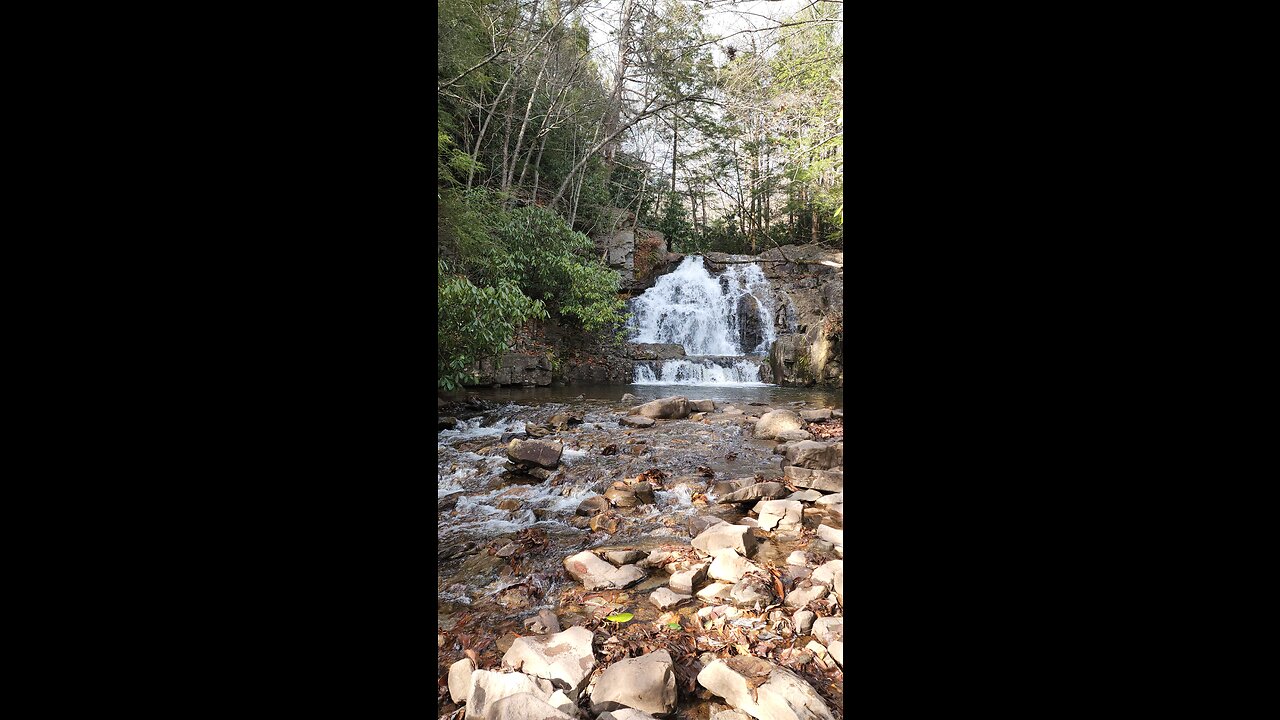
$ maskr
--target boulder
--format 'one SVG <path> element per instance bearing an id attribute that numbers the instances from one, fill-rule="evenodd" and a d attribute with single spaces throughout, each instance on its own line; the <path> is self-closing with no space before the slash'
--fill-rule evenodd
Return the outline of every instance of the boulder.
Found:
<path id="1" fill-rule="evenodd" d="M 546 699 L 540 698 L 532 694 L 522 693 L 504 697 L 498 700 L 488 703 L 484 717 L 488 720 L 572 720 L 572 716 L 567 714 L 554 706 Z"/>
<path id="2" fill-rule="evenodd" d="M 831 642 L 827 647 L 828 651 L 832 657 L 841 668 L 843 668 L 843 644 L 842 640 Z"/>
<path id="3" fill-rule="evenodd" d="M 710 399 L 689 401 L 690 410 L 700 412 L 710 412 L 714 411 L 714 401 Z"/>
<path id="4" fill-rule="evenodd" d="M 818 526 L 817 533 L 818 537 L 830 543 L 835 546 L 839 547 L 843 547 L 843 533 L 842 529 L 836 529 L 823 524 Z"/>
<path id="5" fill-rule="evenodd" d="M 789 671 L 760 658 L 749 656 L 736 656 L 727 660 L 717 659 L 705 666 L 697 677 L 697 682 L 716 695 L 724 698 L 730 706 L 742 710 L 759 720 L 835 720 L 822 697 L 800 677 Z M 753 692 L 752 685 L 764 680 Z"/>
<path id="6" fill-rule="evenodd" d="M 654 496 L 654 492 L 651 484 L 647 482 L 640 482 L 633 485 L 631 489 L 640 505 L 654 504 L 655 500 Z"/>
<path id="7" fill-rule="evenodd" d="M 567 571 L 588 590 L 607 589 L 622 589 L 638 582 L 646 577 L 646 573 L 635 565 L 625 565 L 621 567 L 615 567 L 588 551 L 584 551 L 564 559 L 564 565 Z"/>
<path id="8" fill-rule="evenodd" d="M 465 716 L 466 720 L 475 720 L 481 718 L 490 718 L 492 714 L 491 705 L 506 697 L 527 693 L 543 701 L 547 700 L 555 690 L 549 681 L 537 680 L 522 673 L 504 673 L 481 670 L 476 670 L 471 673 L 471 684 L 467 694 Z"/>
<path id="9" fill-rule="evenodd" d="M 816 422 L 826 420 L 832 418 L 832 410 L 828 408 L 823 409 L 805 410 L 800 411 L 801 418 L 807 422 Z"/>
<path id="10" fill-rule="evenodd" d="M 809 432 L 805 430 L 787 430 L 776 433 L 775 438 L 780 441 L 802 441 L 812 439 L 813 435 Z"/>
<path id="11" fill-rule="evenodd" d="M 688 594 L 679 594 L 672 591 L 666 587 L 662 587 L 649 595 L 649 601 L 659 609 L 664 610 L 676 606 L 685 601 L 692 599 L 692 596 Z"/>
<path id="12" fill-rule="evenodd" d="M 768 500 L 757 503 L 752 510 L 758 514 L 760 527 L 765 530 L 782 529 L 791 529 L 800 527 L 803 508 L 803 504 L 797 500 Z"/>
<path id="13" fill-rule="evenodd" d="M 669 580 L 668 585 L 675 593 L 691 594 L 698 585 L 706 579 L 709 565 L 702 563 L 687 571 L 673 573 Z"/>
<path id="14" fill-rule="evenodd" d="M 475 663 L 470 658 L 464 658 L 450 665 L 448 676 L 448 684 L 451 700 L 458 705 L 466 699 L 471 686 L 471 676 L 475 669 Z"/>
<path id="15" fill-rule="evenodd" d="M 803 421 L 799 415 L 790 410 L 775 410 L 766 413 L 760 417 L 756 424 L 754 432 L 756 438 L 775 438 L 778 432 L 803 429 Z"/>
<path id="16" fill-rule="evenodd" d="M 585 499 L 580 503 L 575 511 L 575 514 L 587 517 L 592 517 L 608 510 L 611 504 L 608 499 L 599 495 L 594 495 Z"/>
<path id="17" fill-rule="evenodd" d="M 824 495 L 815 501 L 815 505 L 821 506 L 826 505 L 835 505 L 843 503 L 843 492 L 839 492 L 834 494 Z"/>
<path id="18" fill-rule="evenodd" d="M 731 548 L 745 557 L 749 557 L 756 547 L 756 541 L 751 528 L 743 525 L 730 525 L 726 523 L 721 525 L 715 525 L 704 530 L 690 542 L 693 547 L 709 555 L 722 548 Z"/>
<path id="19" fill-rule="evenodd" d="M 808 580 L 801 580 L 786 596 L 784 604 L 790 607 L 804 608 L 811 602 L 825 597 L 829 591 L 828 586 Z"/>
<path id="20" fill-rule="evenodd" d="M 646 559 L 649 556 L 643 552 L 631 550 L 632 551 L 614 551 L 606 552 L 603 557 L 615 566 L 619 566 L 636 563 Z"/>
<path id="21" fill-rule="evenodd" d="M 784 476 L 795 486 L 814 489 L 827 492 L 838 493 L 843 491 L 843 475 L 842 470 L 817 470 L 789 465 L 784 470 Z"/>
<path id="22" fill-rule="evenodd" d="M 599 678 L 591 694 L 592 711 L 596 713 L 631 708 L 657 716 L 668 715 L 675 710 L 677 698 L 674 664 L 667 650 L 660 650 L 637 657 L 621 660 L 610 665 Z"/>
<path id="23" fill-rule="evenodd" d="M 639 501 L 632 490 L 624 485 L 620 487 L 616 484 L 604 492 L 604 497 L 608 499 L 615 507 L 633 507 L 638 505 Z"/>
<path id="24" fill-rule="evenodd" d="M 529 422 L 526 422 L 525 427 L 525 431 L 528 436 L 534 438 L 542 438 L 552 434 L 552 429 L 547 426 Z"/>
<path id="25" fill-rule="evenodd" d="M 543 636 L 528 636 L 517 638 L 502 659 L 503 664 L 528 675 L 548 680 L 557 688 L 563 690 L 573 699 L 587 683 L 595 664 L 592 646 L 594 634 L 584 627 L 576 626 L 562 632 Z"/>
<path id="26" fill-rule="evenodd" d="M 760 482 L 723 495 L 717 499 L 717 503 L 728 503 L 747 502 L 767 498 L 771 499 L 785 497 L 788 492 L 786 487 L 780 483 L 774 482 Z"/>
<path id="27" fill-rule="evenodd" d="M 529 441 L 512 440 L 507 449 L 507 456 L 512 462 L 529 466 L 536 466 L 548 469 L 554 469 L 558 467 L 563 450 L 563 445 L 558 442 L 533 440 Z"/>
<path id="28" fill-rule="evenodd" d="M 726 521 L 718 517 L 712 516 L 699 516 L 695 515 L 689 517 L 687 524 L 690 536 L 695 538 L 710 528 L 722 525 L 729 525 Z"/>
<path id="29" fill-rule="evenodd" d="M 650 418 L 637 415 L 629 415 L 621 418 L 620 423 L 631 427 L 644 428 L 655 426 L 655 420 Z"/>
<path id="30" fill-rule="evenodd" d="M 456 427 L 457 422 L 457 418 L 452 416 L 438 416 L 438 430 L 453 429 Z"/>
<path id="31" fill-rule="evenodd" d="M 733 585 L 728 583 L 712 582 L 695 594 L 701 599 L 712 602 L 729 598 Z"/>
<path id="32" fill-rule="evenodd" d="M 772 603 L 773 595 L 770 583 L 750 578 L 745 578 L 734 584 L 730 591 L 729 600 L 740 607 L 765 607 Z"/>
<path id="33" fill-rule="evenodd" d="M 792 466 L 811 469 L 826 470 L 838 465 L 836 451 L 834 444 L 809 440 L 805 440 L 790 445 L 786 451 L 786 456 Z"/>
<path id="34" fill-rule="evenodd" d="M 746 572 L 755 571 L 762 571 L 759 567 L 747 560 L 731 548 L 721 548 L 713 553 L 714 560 L 711 564 L 707 572 L 708 577 L 730 583 L 738 583 Z"/>
<path id="35" fill-rule="evenodd" d="M 690 408 L 688 399 L 682 396 L 673 396 L 666 398 L 662 398 L 640 405 L 636 414 L 647 418 L 664 419 L 680 419 L 689 416 Z"/>
<path id="36" fill-rule="evenodd" d="M 578 714 L 578 708 L 576 702 L 562 691 L 557 689 L 548 700 L 547 703 L 561 712 L 571 717 L 576 717 Z"/>
<path id="37" fill-rule="evenodd" d="M 798 491 L 789 495 L 786 499 L 803 501 L 806 502 L 816 502 L 825 496 L 817 490 L 807 489 L 806 490 Z"/>
<path id="38" fill-rule="evenodd" d="M 755 483 L 754 478 L 743 478 L 739 479 L 729 479 L 716 481 L 710 484 L 709 492 L 717 496 L 727 495 L 748 487 Z"/>
<path id="39" fill-rule="evenodd" d="M 570 426 L 575 425 L 582 424 L 584 417 L 584 413 L 580 411 L 574 412 L 558 413 L 551 416 L 548 421 L 551 426 L 560 431 L 567 430 Z"/>

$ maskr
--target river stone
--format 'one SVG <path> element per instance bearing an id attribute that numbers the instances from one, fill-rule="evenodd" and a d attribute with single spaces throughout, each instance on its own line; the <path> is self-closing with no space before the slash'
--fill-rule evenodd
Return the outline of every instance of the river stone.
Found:
<path id="1" fill-rule="evenodd" d="M 832 416 L 832 410 L 828 408 L 823 409 L 807 410 L 800 411 L 801 418 L 808 422 L 815 422 L 830 419 Z"/>
<path id="2" fill-rule="evenodd" d="M 696 586 L 707 578 L 709 564 L 701 563 L 689 570 L 673 573 L 670 577 L 668 584 L 675 593 L 691 594 Z"/>
<path id="3" fill-rule="evenodd" d="M 507 456 L 512 462 L 525 464 L 530 466 L 534 465 L 548 469 L 554 469 L 558 467 L 563 450 L 563 446 L 560 442 L 534 440 L 528 441 L 512 440 L 507 449 Z"/>
<path id="4" fill-rule="evenodd" d="M 610 508 L 610 504 L 608 499 L 599 495 L 594 495 L 585 499 L 580 503 L 575 511 L 575 514 L 587 517 L 591 517 L 606 511 Z"/>
<path id="5" fill-rule="evenodd" d="M 489 717 L 487 708 L 503 698 L 520 694 L 528 693 L 543 701 L 547 700 L 555 690 L 546 680 L 536 680 L 522 673 L 504 673 L 481 670 L 476 670 L 471 673 L 471 683 L 466 700 L 465 719 L 470 720 Z"/>
<path id="6" fill-rule="evenodd" d="M 674 664 L 667 650 L 659 650 L 638 657 L 621 660 L 610 665 L 599 678 L 591 694 L 592 711 L 597 713 L 625 708 L 632 708 L 657 716 L 667 715 L 675 710 L 677 697 Z"/>
<path id="7" fill-rule="evenodd" d="M 739 525 L 731 525 L 727 524 L 717 525 L 708 528 L 692 539 L 691 545 L 705 554 L 710 555 L 721 548 L 731 548 L 747 558 L 756 547 L 756 540 L 750 527 Z"/>
<path id="8" fill-rule="evenodd" d="M 814 654 L 816 664 L 823 669 L 827 669 L 834 666 L 834 661 L 829 659 L 829 653 L 826 647 L 816 641 L 810 641 L 804 648 L 810 651 Z"/>
<path id="9" fill-rule="evenodd" d="M 756 504 L 752 510 L 758 514 L 761 529 L 767 530 L 780 529 L 791 529 L 801 526 L 803 504 L 797 500 L 766 500 Z"/>
<path id="10" fill-rule="evenodd" d="M 750 607 L 758 605 L 763 607 L 772 603 L 773 597 L 770 584 L 754 579 L 746 578 L 736 583 L 729 592 L 729 600 L 740 607 Z"/>
<path id="11" fill-rule="evenodd" d="M 805 430 L 787 430 L 776 433 L 776 439 L 782 441 L 802 441 L 812 439 L 813 435 L 809 432 Z"/>
<path id="12" fill-rule="evenodd" d="M 823 617 L 814 622 L 812 629 L 812 635 L 824 644 L 829 646 L 831 642 L 838 641 L 843 639 L 843 616 L 838 617 Z"/>
<path id="13" fill-rule="evenodd" d="M 843 547 L 843 533 L 842 529 L 836 529 L 823 524 L 818 526 L 817 533 L 818 537 L 830 543 L 835 546 Z"/>
<path id="14" fill-rule="evenodd" d="M 648 557 L 646 553 L 634 550 L 626 551 L 614 551 L 606 552 L 604 558 L 614 565 L 619 566 L 636 563 L 640 561 L 644 560 Z"/>
<path id="15" fill-rule="evenodd" d="M 809 633 L 817 616 L 814 613 L 806 609 L 797 610 L 793 617 L 794 626 L 797 634 L 802 636 Z"/>
<path id="16" fill-rule="evenodd" d="M 829 591 L 828 586 L 818 583 L 814 583 L 809 579 L 798 582 L 791 592 L 787 593 L 784 604 L 790 607 L 804 608 L 811 602 L 825 597 Z"/>
<path id="17" fill-rule="evenodd" d="M 679 419 L 687 417 L 690 411 L 689 400 L 683 396 L 674 396 L 655 400 L 639 406 L 636 414 L 649 418 L 664 419 Z"/>
<path id="18" fill-rule="evenodd" d="M 621 424 L 639 428 L 645 428 L 655 426 L 655 420 L 650 418 L 637 415 L 630 415 L 623 417 L 620 421 Z"/>
<path id="19" fill-rule="evenodd" d="M 737 656 L 727 660 L 717 659 L 708 664 L 697 676 L 697 682 L 733 706 L 760 720 L 834 720 L 823 699 L 805 681 L 795 674 L 763 659 L 750 656 Z M 747 677 L 768 679 L 752 692 Z"/>
<path id="20" fill-rule="evenodd" d="M 450 665 L 448 676 L 448 685 L 451 698 L 455 704 L 460 703 L 466 699 L 471 685 L 471 675 L 475 669 L 475 663 L 469 658 L 464 658 Z"/>
<path id="21" fill-rule="evenodd" d="M 617 517 L 602 513 L 594 516 L 588 521 L 588 527 L 594 532 L 605 532 L 611 534 L 616 532 L 622 521 Z"/>
<path id="22" fill-rule="evenodd" d="M 649 595 L 649 601 L 659 609 L 664 610 L 677 605 L 693 598 L 688 594 L 680 594 L 673 592 L 668 587 L 662 587 Z"/>
<path id="23" fill-rule="evenodd" d="M 594 636 L 593 632 L 581 626 L 576 626 L 562 632 L 543 636 L 529 636 L 518 638 L 502 658 L 503 664 L 532 676 L 550 680 L 554 686 L 565 691 L 571 697 L 576 697 L 589 678 L 595 665 L 592 644 Z"/>
<path id="24" fill-rule="evenodd" d="M 561 690 L 556 690 L 547 701 L 547 703 L 561 712 L 571 717 L 576 717 L 578 713 L 577 703 Z"/>
<path id="25" fill-rule="evenodd" d="M 488 703 L 484 717 L 488 720 L 573 720 L 571 716 L 557 708 L 549 702 L 532 694 L 521 693 L 502 698 Z"/>
<path id="26" fill-rule="evenodd" d="M 739 710 L 726 710 L 715 713 L 710 716 L 709 720 L 750 720 L 750 716 Z"/>
<path id="27" fill-rule="evenodd" d="M 584 551 L 563 560 L 567 571 L 588 590 L 607 589 L 622 589 L 643 579 L 647 574 L 635 565 L 626 565 L 616 568 L 589 551 Z"/>
<path id="28" fill-rule="evenodd" d="M 615 485 L 607 490 L 604 495 L 614 506 L 621 507 L 633 507 L 638 505 L 639 501 L 633 491 L 629 488 L 624 487 L 620 488 Z"/>
<path id="29" fill-rule="evenodd" d="M 837 574 L 842 574 L 843 564 L 843 560 L 832 560 L 827 562 L 815 569 L 812 575 L 812 579 L 816 582 L 820 582 L 832 587 L 835 583 L 835 578 Z"/>
<path id="30" fill-rule="evenodd" d="M 528 436 L 534 438 L 542 438 L 552 434 L 552 429 L 546 426 L 534 423 L 526 422 L 525 427 L 525 431 Z"/>
<path id="31" fill-rule="evenodd" d="M 569 412 L 567 413 L 559 413 L 551 416 L 548 421 L 550 425 L 559 430 L 566 430 L 569 426 L 583 424 L 584 413 L 580 412 Z"/>
<path id="32" fill-rule="evenodd" d="M 776 410 L 766 413 L 756 422 L 754 434 L 758 438 L 775 438 L 780 431 L 803 429 L 803 422 L 800 416 L 789 410 Z"/>
<path id="33" fill-rule="evenodd" d="M 695 516 L 689 516 L 687 523 L 690 536 L 695 538 L 708 529 L 714 527 L 721 525 L 729 525 L 726 521 L 718 517 L 712 516 Z"/>
<path id="34" fill-rule="evenodd" d="M 843 492 L 839 492 L 834 494 L 824 495 L 815 501 L 815 505 L 835 505 L 843 503 Z"/>
<path id="35" fill-rule="evenodd" d="M 841 668 L 843 668 L 843 644 L 842 640 L 831 642 L 827 647 L 828 651 L 832 657 Z"/>
<path id="36" fill-rule="evenodd" d="M 709 492 L 717 496 L 728 495 L 750 486 L 755 482 L 755 478 L 743 478 L 739 479 L 729 479 L 716 481 L 711 484 Z"/>
<path id="37" fill-rule="evenodd" d="M 807 567 L 807 559 L 804 552 L 799 550 L 797 550 L 790 553 L 785 562 L 789 566 Z"/>
<path id="38" fill-rule="evenodd" d="M 712 602 L 729 598 L 733 585 L 728 583 L 712 582 L 702 589 L 697 591 L 696 595 L 703 600 Z"/>
<path id="39" fill-rule="evenodd" d="M 786 487 L 776 482 L 761 482 L 740 489 L 718 498 L 717 503 L 728 503 L 745 502 L 767 498 L 783 498 L 787 493 Z"/>
<path id="40" fill-rule="evenodd" d="M 689 401 L 689 406 L 691 411 L 706 412 L 710 412 L 714 411 L 714 401 L 710 399 L 699 400 Z"/>
<path id="41" fill-rule="evenodd" d="M 651 483 L 646 482 L 639 482 L 630 487 L 632 491 L 641 505 L 650 504 L 655 504 L 654 493 Z"/>
<path id="42" fill-rule="evenodd" d="M 707 572 L 708 577 L 717 580 L 733 583 L 740 581 L 745 573 L 751 571 L 761 571 L 758 566 L 750 562 L 731 548 L 721 548 L 712 554 L 714 559 Z"/>
<path id="43" fill-rule="evenodd" d="M 526 618 L 523 622 L 525 627 L 535 633 L 540 634 L 558 633 L 561 632 L 561 627 L 558 619 L 554 613 L 547 609 L 539 610 L 537 615 Z"/>
<path id="44" fill-rule="evenodd" d="M 453 429 L 456 427 L 457 421 L 457 417 L 447 416 L 438 416 L 438 430 Z"/>
<path id="45" fill-rule="evenodd" d="M 789 465 L 784 470 L 785 478 L 798 487 L 810 488 L 822 491 L 838 493 L 843 491 L 843 470 L 822 470 L 805 468 Z"/>
<path id="46" fill-rule="evenodd" d="M 653 715 L 631 708 L 621 708 L 611 712 L 607 711 L 597 716 L 596 720 L 656 720 Z"/>
<path id="47" fill-rule="evenodd" d="M 806 502 L 815 502 L 824 497 L 823 494 L 816 490 L 810 489 L 799 491 L 797 491 L 786 497 L 786 499 L 803 501 Z"/>
<path id="48" fill-rule="evenodd" d="M 638 397 L 630 393 L 625 393 L 621 398 L 620 402 L 633 402 L 639 399 Z"/>
<path id="49" fill-rule="evenodd" d="M 790 445 L 785 453 L 792 466 L 822 470 L 826 470 L 838 465 L 834 444 L 809 440 L 805 440 Z"/>

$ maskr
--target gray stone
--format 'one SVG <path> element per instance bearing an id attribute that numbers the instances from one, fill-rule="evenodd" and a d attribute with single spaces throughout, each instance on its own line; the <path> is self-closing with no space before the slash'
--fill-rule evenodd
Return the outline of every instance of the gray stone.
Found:
<path id="1" fill-rule="evenodd" d="M 543 701 L 547 700 L 555 690 L 549 682 L 544 680 L 538 681 L 522 673 L 502 673 L 475 669 L 470 675 L 471 683 L 466 700 L 465 719 L 470 720 L 492 717 L 491 705 L 506 697 L 528 693 Z"/>
<path id="2" fill-rule="evenodd" d="M 776 433 L 775 438 L 781 441 L 802 441 L 812 439 L 813 435 L 809 432 L 805 430 L 787 430 Z"/>
<path id="3" fill-rule="evenodd" d="M 683 396 L 673 396 L 659 399 L 640 405 L 637 414 L 645 417 L 659 419 L 679 419 L 687 417 L 690 411 L 688 399 Z"/>
<path id="4" fill-rule="evenodd" d="M 630 415 L 621 418 L 620 423 L 631 427 L 644 428 L 655 426 L 655 420 L 650 418 L 637 415 Z"/>
<path id="5" fill-rule="evenodd" d="M 706 412 L 712 412 L 714 409 L 714 401 L 710 399 L 691 401 L 689 403 L 691 411 Z"/>
<path id="6" fill-rule="evenodd" d="M 722 525 L 730 525 L 726 521 L 718 517 L 712 516 L 702 516 L 694 515 L 689 517 L 687 524 L 690 536 L 696 538 L 710 528 Z"/>
<path id="7" fill-rule="evenodd" d="M 622 708 L 611 712 L 607 711 L 599 715 L 596 720 L 655 720 L 654 716 L 644 712 L 630 708 Z"/>
<path id="8" fill-rule="evenodd" d="M 797 611 L 793 617 L 793 620 L 797 634 L 802 636 L 808 634 L 813 626 L 816 616 L 812 611 L 802 609 Z"/>
<path id="9" fill-rule="evenodd" d="M 826 505 L 835 505 L 843 503 L 843 492 L 838 492 L 833 494 L 825 495 L 815 501 L 815 505 L 821 506 Z"/>
<path id="10" fill-rule="evenodd" d="M 808 422 L 815 422 L 830 419 L 832 416 L 832 409 L 816 409 L 814 410 L 804 410 L 800 411 L 801 418 Z"/>
<path id="11" fill-rule="evenodd" d="M 842 560 L 837 559 L 829 561 L 815 569 L 812 575 L 812 579 L 816 582 L 820 582 L 829 586 L 833 587 L 835 583 L 835 578 L 838 573 L 842 574 L 843 564 Z"/>
<path id="12" fill-rule="evenodd" d="M 539 634 L 560 633 L 561 629 L 559 621 L 555 614 L 548 609 L 544 609 L 539 611 L 537 615 L 525 619 L 523 624 L 528 629 L 535 633 Z"/>
<path id="13" fill-rule="evenodd" d="M 562 691 L 557 689 L 546 702 L 561 712 L 571 717 L 575 717 L 579 714 L 576 702 Z"/>
<path id="14" fill-rule="evenodd" d="M 786 560 L 786 564 L 796 566 L 807 567 L 807 560 L 803 551 L 796 550 L 791 553 Z"/>
<path id="15" fill-rule="evenodd" d="M 832 416 L 838 418 L 843 418 L 844 413 L 842 409 L 834 409 L 832 412 Z"/>
<path id="16" fill-rule="evenodd" d="M 626 393 L 621 398 L 620 402 L 633 402 L 639 399 L 638 397 L 630 393 Z"/>
<path id="17" fill-rule="evenodd" d="M 791 607 L 804 608 L 811 602 L 825 597 L 829 591 L 828 586 L 818 583 L 814 583 L 809 580 L 802 580 L 785 596 L 784 605 Z"/>
<path id="18" fill-rule="evenodd" d="M 664 610 L 678 605 L 683 602 L 692 599 L 692 596 L 687 594 L 680 594 L 673 592 L 668 587 L 661 587 L 649 596 L 649 601 L 659 609 Z"/>
<path id="19" fill-rule="evenodd" d="M 549 469 L 556 469 L 559 465 L 564 446 L 558 442 L 533 440 L 529 441 L 512 440 L 507 449 L 507 456 L 512 462 L 529 466 L 537 466 Z"/>
<path id="20" fill-rule="evenodd" d="M 713 582 L 696 592 L 697 597 L 706 601 L 713 602 L 720 600 L 729 599 L 733 584 L 718 582 Z"/>
<path id="21" fill-rule="evenodd" d="M 762 482 L 747 486 L 718 498 L 717 503 L 729 503 L 746 502 L 763 499 L 772 499 L 785 497 L 788 492 L 786 487 L 780 483 L 774 482 Z"/>
<path id="22" fill-rule="evenodd" d="M 761 529 L 767 530 L 780 529 L 792 529 L 800 526 L 803 508 L 802 502 L 795 500 L 768 500 L 757 503 L 752 510 L 758 514 Z"/>
<path id="23" fill-rule="evenodd" d="M 785 453 L 792 466 L 820 470 L 826 470 L 839 465 L 834 444 L 809 440 L 805 440 L 790 445 Z"/>
<path id="24" fill-rule="evenodd" d="M 657 716 L 667 715 L 675 710 L 677 696 L 675 680 L 674 664 L 667 650 L 660 650 L 637 657 L 621 660 L 610 665 L 599 678 L 591 694 L 592 711 L 597 713 L 625 708 L 632 708 Z"/>
<path id="25" fill-rule="evenodd" d="M 466 699 L 471 686 L 471 675 L 475 669 L 475 663 L 470 658 L 464 658 L 451 665 L 448 675 L 448 685 L 451 698 L 455 704 L 460 703 Z"/>
<path id="26" fill-rule="evenodd" d="M 789 410 L 775 410 L 761 416 L 755 427 L 754 434 L 756 438 L 775 438 L 779 431 L 803 429 L 803 421 L 799 415 Z"/>
<path id="27" fill-rule="evenodd" d="M 707 572 L 709 578 L 736 584 L 746 572 L 757 571 L 762 571 L 759 567 L 747 560 L 731 548 L 722 548 L 711 555 L 714 559 Z"/>
<path id="28" fill-rule="evenodd" d="M 706 579 L 709 565 L 705 563 L 701 563 L 689 570 L 673 573 L 670 577 L 668 585 L 674 592 L 684 594 L 691 594 L 698 585 Z"/>
<path id="29" fill-rule="evenodd" d="M 797 500 L 807 502 L 815 502 L 824 497 L 819 491 L 811 489 L 805 489 L 807 490 L 797 491 L 786 497 L 786 499 Z"/>
<path id="30" fill-rule="evenodd" d="M 827 647 L 828 651 L 840 667 L 843 668 L 843 644 L 842 640 L 831 642 Z"/>
<path id="31" fill-rule="evenodd" d="M 557 708 L 545 699 L 526 693 L 522 693 L 504 697 L 498 700 L 488 703 L 484 717 L 488 720 L 572 720 L 571 716 Z"/>
<path id="32" fill-rule="evenodd" d="M 843 547 L 843 533 L 842 529 L 836 529 L 823 524 L 818 526 L 817 533 L 818 537 L 830 543 L 835 546 Z"/>
<path id="33" fill-rule="evenodd" d="M 729 600 L 740 607 L 749 607 L 758 606 L 762 608 L 772 603 L 773 595 L 770 584 L 765 582 L 749 578 L 744 578 L 732 586 L 729 595 Z"/>
<path id="34" fill-rule="evenodd" d="M 619 550 L 615 551 L 606 552 L 603 557 L 615 566 L 619 566 L 636 563 L 648 557 L 646 553 L 632 550 L 628 551 Z"/>
<path id="35" fill-rule="evenodd" d="M 709 492 L 717 496 L 729 495 L 740 490 L 751 486 L 755 482 L 754 478 L 743 478 L 741 479 L 730 479 L 715 481 L 710 485 Z"/>
<path id="36" fill-rule="evenodd" d="M 541 636 L 528 636 L 517 638 L 502 659 L 503 664 L 529 675 L 549 680 L 557 688 L 563 690 L 571 697 L 576 697 L 588 680 L 595 665 L 592 645 L 594 634 L 585 628 L 577 626 L 556 634 Z"/>
<path id="37" fill-rule="evenodd" d="M 754 550 L 757 543 L 750 526 L 722 524 L 710 527 L 704 530 L 691 541 L 693 547 L 709 555 L 722 548 L 731 548 L 747 558 Z"/>
<path id="38" fill-rule="evenodd" d="M 800 677 L 789 671 L 763 659 L 747 656 L 737 656 L 728 660 L 716 659 L 704 667 L 697 677 L 697 682 L 733 706 L 760 720 L 835 720 L 822 697 Z M 747 676 L 768 678 L 753 694 Z"/>
<path id="39" fill-rule="evenodd" d="M 784 469 L 785 478 L 795 486 L 809 488 L 829 492 L 838 493 L 843 491 L 843 470 L 822 470 L 798 467 L 791 465 Z"/>
<path id="40" fill-rule="evenodd" d="M 625 565 L 621 567 L 615 567 L 588 551 L 584 551 L 563 560 L 567 571 L 588 590 L 605 589 L 622 589 L 638 582 L 646 577 L 646 573 L 635 565 Z"/>
<path id="41" fill-rule="evenodd" d="M 837 617 L 826 617 L 820 618 L 813 624 L 812 635 L 824 644 L 829 646 L 833 641 L 841 641 L 843 638 L 843 616 Z"/>

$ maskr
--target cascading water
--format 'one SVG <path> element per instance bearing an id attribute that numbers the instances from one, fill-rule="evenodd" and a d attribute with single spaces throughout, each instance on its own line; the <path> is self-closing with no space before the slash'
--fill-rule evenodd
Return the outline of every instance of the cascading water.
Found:
<path id="1" fill-rule="evenodd" d="M 655 286 L 631 301 L 631 341 L 637 343 L 673 343 L 681 345 L 689 358 L 678 360 L 668 360 L 659 368 L 637 364 L 634 380 L 637 384 L 760 384 L 760 359 L 734 360 L 747 355 L 765 355 L 776 338 L 768 281 L 757 264 L 732 265 L 717 278 L 708 273 L 701 256 L 689 256 L 672 272 L 658 279 Z"/>

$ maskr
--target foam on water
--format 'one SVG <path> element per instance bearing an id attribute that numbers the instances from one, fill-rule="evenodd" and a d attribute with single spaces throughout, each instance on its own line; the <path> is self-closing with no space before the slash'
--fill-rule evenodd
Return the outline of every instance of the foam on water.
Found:
<path id="1" fill-rule="evenodd" d="M 728 367 L 709 361 L 700 361 L 694 360 L 667 360 L 656 374 L 649 365 L 636 365 L 634 384 L 641 385 L 718 385 L 752 387 L 764 387 L 768 385 L 759 380 L 759 363 L 753 360 L 741 360 Z"/>

